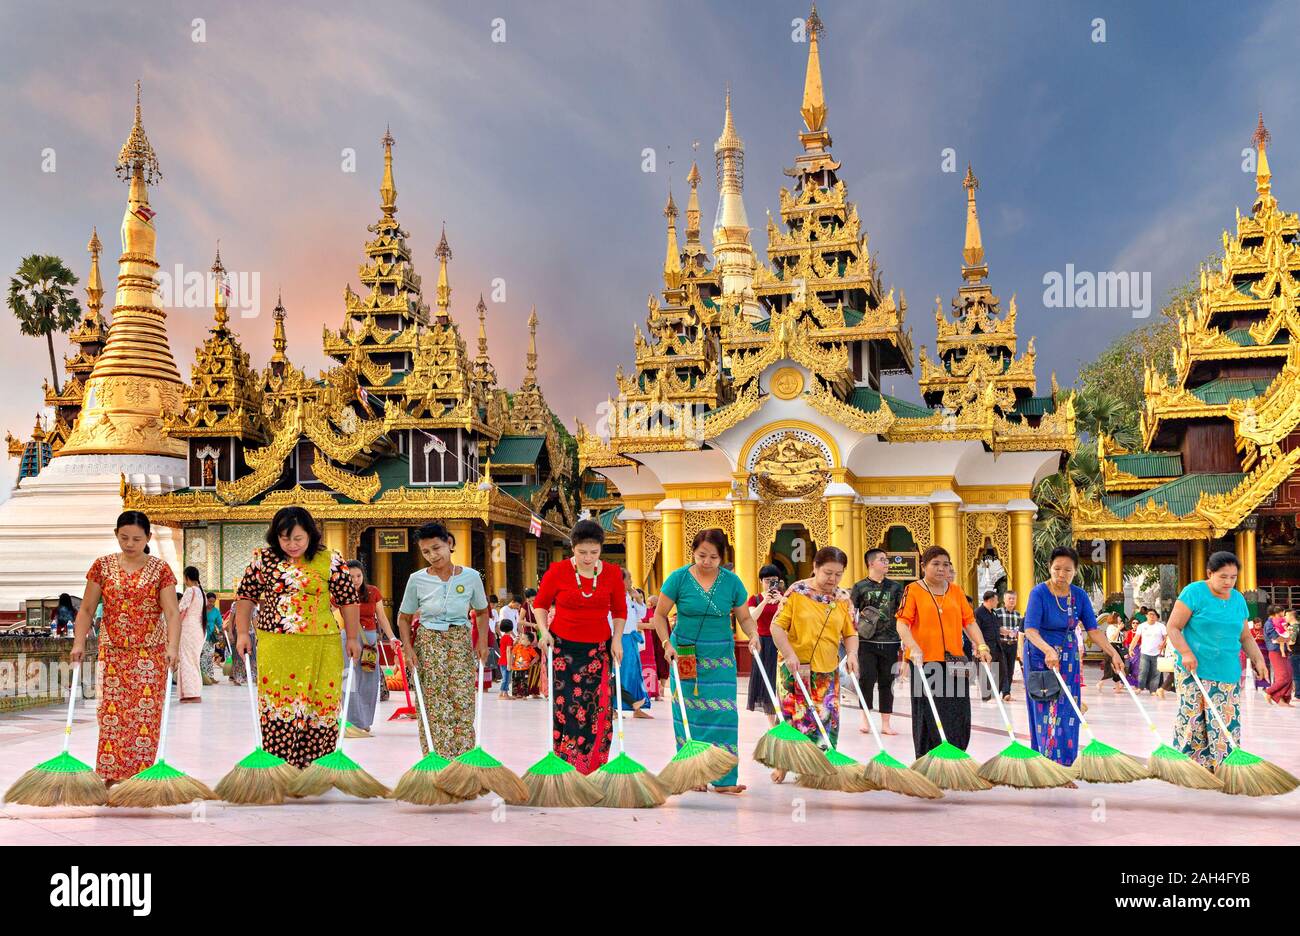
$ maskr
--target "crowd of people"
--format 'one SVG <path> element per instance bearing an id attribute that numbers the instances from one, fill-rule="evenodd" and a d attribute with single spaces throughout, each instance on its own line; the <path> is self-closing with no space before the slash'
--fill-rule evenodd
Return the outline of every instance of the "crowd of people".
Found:
<path id="1" fill-rule="evenodd" d="M 124 512 L 116 524 L 119 552 L 95 560 L 73 623 L 72 660 L 81 661 L 91 627 L 97 627 L 102 678 L 97 769 L 112 784 L 153 762 L 167 677 L 174 672 L 180 703 L 197 703 L 222 671 L 235 685 L 255 680 L 263 747 L 300 768 L 335 748 L 341 715 L 356 734 L 368 735 L 399 659 L 410 669 L 430 724 L 417 732 L 422 751 L 451 759 L 474 748 L 476 699 L 487 688 L 503 701 L 542 701 L 551 707 L 554 752 L 585 775 L 609 760 L 617 707 L 635 719 L 650 719 L 667 692 L 679 701 L 670 706 L 677 747 L 685 743 L 684 706 L 693 736 L 739 755 L 738 641 L 747 645 L 750 666 L 745 707 L 786 722 L 821 745 L 836 745 L 841 729 L 842 679 L 857 680 L 866 704 L 858 730 L 867 732 L 874 711 L 882 734 L 894 735 L 896 692 L 907 686 L 912 744 L 918 758 L 941 743 L 936 713 L 949 743 L 965 750 L 971 738 L 972 694 L 1011 702 L 1019 665 L 1031 747 L 1068 766 L 1079 754 L 1080 718 L 1063 691 L 1084 709 L 1084 647 L 1090 641 L 1103 656 L 1102 686 L 1176 697 L 1174 745 L 1213 771 L 1239 740 L 1243 673 L 1276 705 L 1290 706 L 1296 683 L 1297 612 L 1275 608 L 1256 620 L 1235 585 L 1240 563 L 1229 551 L 1210 555 L 1203 578 L 1184 587 L 1163 620 L 1153 608 L 1098 613 L 1078 580 L 1079 556 L 1067 546 L 1052 551 L 1046 579 L 1029 588 L 1022 615 L 1016 591 L 986 590 L 977 603 L 962 590 L 949 552 L 933 545 L 920 554 L 918 579 L 905 583 L 891 579 L 886 550 L 869 549 L 861 582 L 844 582 L 850 558 L 835 546 L 816 551 L 809 576 L 790 582 L 780 565 L 763 566 L 756 595 L 726 563 L 731 546 L 721 528 L 697 533 L 686 565 L 668 571 L 657 594 L 647 595 L 623 568 L 602 558 L 605 532 L 599 523 L 581 519 L 569 534 L 570 555 L 548 565 L 536 587 L 499 600 L 487 593 L 478 570 L 455 564 L 456 537 L 438 521 L 420 527 L 415 538 L 425 566 L 408 577 L 392 624 L 363 564 L 327 549 L 315 520 L 301 507 L 284 507 L 272 518 L 264 545 L 253 552 L 227 615 L 191 566 L 179 586 L 169 566 L 149 553 L 150 519 L 137 511 Z M 732 796 L 746 791 L 735 768 L 708 788 Z M 353 672 L 348 712 L 340 713 L 347 671 Z"/>

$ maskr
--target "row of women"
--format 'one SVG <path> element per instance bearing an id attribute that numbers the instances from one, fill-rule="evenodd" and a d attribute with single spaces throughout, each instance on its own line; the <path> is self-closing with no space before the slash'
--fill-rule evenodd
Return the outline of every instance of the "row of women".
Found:
<path id="1" fill-rule="evenodd" d="M 374 597 L 338 554 L 324 548 L 318 525 L 303 507 L 286 507 L 277 513 L 236 590 L 236 654 L 247 656 L 256 608 L 258 696 L 263 747 L 300 768 L 335 749 L 346 658 L 356 663 L 376 635 L 362 632 L 359 609 Z M 98 771 L 109 783 L 125 779 L 152 763 L 156 751 L 167 675 L 180 658 L 181 622 L 173 574 L 164 562 L 148 554 L 149 519 L 130 510 L 117 519 L 118 552 L 95 561 L 76 621 L 72 660 L 80 663 L 91 624 L 89 609 L 105 604 L 99 638 L 100 685 Z M 613 730 L 612 667 L 621 664 L 627 605 L 623 571 L 601 560 L 604 529 L 595 521 L 580 521 L 571 532 L 572 556 L 547 567 L 533 605 L 541 649 L 553 653 L 553 748 L 584 775 L 608 760 Z M 758 634 L 744 583 L 723 564 L 730 545 L 722 529 L 708 529 L 694 537 L 691 562 L 667 575 L 654 609 L 653 634 L 680 673 L 679 690 L 693 736 L 738 754 L 737 672 L 733 620 L 743 629 L 756 664 L 770 654 Z M 409 576 L 397 620 L 407 659 L 418 668 L 434 749 L 447 759 L 473 749 L 477 669 L 488 657 L 487 597 L 479 572 L 453 563 L 454 537 L 443 524 L 428 523 L 416 535 L 427 567 Z M 1265 667 L 1247 625 L 1245 600 L 1234 588 L 1239 563 L 1231 553 L 1214 553 L 1205 579 L 1183 589 L 1167 622 L 1178 656 L 1175 745 L 1213 770 L 1240 738 L 1240 649 L 1262 673 Z M 774 687 L 785 720 L 821 743 L 837 744 L 841 666 L 857 678 L 857 616 L 841 583 L 849 559 L 839 548 L 825 547 L 815 554 L 813 576 L 789 587 L 771 623 L 771 640 L 780 656 Z M 879 610 L 894 618 L 906 656 L 928 682 L 949 741 L 965 749 L 971 736 L 970 669 L 961 638 L 964 632 L 980 662 L 992 659 L 944 549 L 935 545 L 921 555 L 922 578 L 904 588 L 897 607 Z M 1025 620 L 1027 682 L 1048 669 L 1057 669 L 1078 701 L 1082 664 L 1074 630 L 1080 622 L 1104 653 L 1116 654 L 1100 633 L 1087 594 L 1073 583 L 1079 557 L 1064 547 L 1051 555 L 1050 579 L 1031 590 Z M 1077 757 L 1079 723 L 1064 698 L 1028 696 L 1031 743 L 1040 752 L 1066 765 Z M 941 741 L 929 704 L 913 678 L 913 741 L 919 757 Z M 1222 737 L 1191 674 L 1198 672 L 1232 737 Z M 734 770 L 710 788 L 721 793 L 743 793 Z M 680 706 L 674 706 L 674 735 L 679 748 L 686 740 Z"/>

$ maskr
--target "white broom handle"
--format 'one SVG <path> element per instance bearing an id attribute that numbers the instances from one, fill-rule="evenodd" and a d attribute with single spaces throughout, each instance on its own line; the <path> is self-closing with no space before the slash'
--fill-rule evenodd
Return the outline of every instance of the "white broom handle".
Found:
<path id="1" fill-rule="evenodd" d="M 804 697 L 809 710 L 813 716 L 823 741 L 829 751 L 833 749 L 827 733 L 813 700 L 801 677 L 798 666 L 791 672 L 801 692 Z"/>
<path id="2" fill-rule="evenodd" d="M 1009 715 L 999 694 L 996 690 L 998 686 L 997 682 L 993 677 L 991 669 L 987 663 L 981 660 L 980 665 L 984 668 L 986 675 L 990 681 L 990 686 L 995 690 L 992 694 L 996 701 L 1006 730 L 1009 737 L 1014 743 L 1017 740 L 1015 735 Z"/>
<path id="3" fill-rule="evenodd" d="M 341 711 L 339 718 L 339 727 L 338 738 L 336 744 L 341 749 L 345 733 L 344 727 L 346 723 L 346 716 L 355 677 L 355 662 L 349 658 L 348 664 L 347 677 Z"/>
<path id="4" fill-rule="evenodd" d="M 65 734 L 63 746 L 63 754 L 69 753 L 71 732 L 73 722 L 75 703 L 80 682 L 81 669 L 82 663 L 78 662 L 73 671 L 72 685 L 69 692 L 69 702 L 65 728 Z"/>
<path id="5" fill-rule="evenodd" d="M 1130 696 L 1142 715 L 1148 726 L 1157 739 L 1163 744 L 1163 741 L 1155 724 L 1138 698 L 1127 678 L 1127 672 L 1121 680 L 1121 682 Z"/>
<path id="6" fill-rule="evenodd" d="M 413 677 L 420 714 L 427 747 L 430 753 L 435 753 L 434 749 L 431 734 L 425 703 L 420 685 L 417 662 L 412 659 L 410 669 Z M 403 675 L 405 681 L 405 673 Z"/>
<path id="7" fill-rule="evenodd" d="M 481 724 L 484 664 L 480 657 L 477 666 L 476 699 L 476 705 L 474 725 L 474 732 L 475 746 L 481 745 Z"/>
<path id="8" fill-rule="evenodd" d="M 256 746 L 260 748 L 262 744 L 262 738 L 260 724 L 260 718 L 257 703 L 256 690 L 252 676 L 251 655 L 245 652 L 243 659 L 246 671 L 246 682 L 248 686 L 250 703 L 255 733 Z"/>
<path id="9" fill-rule="evenodd" d="M 617 714 L 617 729 L 619 745 L 619 754 L 625 753 L 624 728 L 624 719 L 622 707 L 622 693 L 621 674 L 620 667 L 615 666 L 614 671 L 616 686 L 616 698 L 615 702 Z"/>
<path id="10" fill-rule="evenodd" d="M 169 667 L 166 677 L 164 703 L 159 744 L 154 763 L 159 763 L 164 760 L 164 756 L 168 730 L 172 675 L 172 671 Z"/>
<path id="11" fill-rule="evenodd" d="M 679 704 L 682 720 L 683 732 L 688 743 L 692 740 L 682 692 L 681 681 L 676 657 L 674 656 L 672 663 L 672 674 L 674 678 L 675 689 Z"/>
<path id="12" fill-rule="evenodd" d="M 1189 671 L 1206 702 L 1207 709 L 1211 712 L 1215 720 L 1224 736 L 1225 743 L 1233 747 L 1238 747 L 1233 743 L 1231 733 L 1227 727 L 1199 677 L 1195 672 Z"/>
<path id="13" fill-rule="evenodd" d="M 1064 680 L 1058 668 L 1052 668 L 1063 691 L 1080 721 L 1082 727 L 1091 741 L 1096 741 L 1096 736 L 1092 733 L 1087 721 L 1075 700 L 1073 695 L 1068 685 Z"/>
<path id="14" fill-rule="evenodd" d="M 917 676 L 922 686 L 937 727 L 942 742 L 947 743 L 947 738 L 940 719 L 936 704 L 933 698 L 924 669 L 924 661 L 919 665 L 913 662 L 913 665 L 917 672 Z"/>
<path id="15" fill-rule="evenodd" d="M 774 691 L 774 689 L 762 663 L 761 659 L 752 659 L 752 665 L 756 667 L 760 673 L 764 685 L 775 710 L 775 714 L 779 722 L 784 722 L 782 707 Z"/>
<path id="16" fill-rule="evenodd" d="M 867 701 L 862 691 L 859 681 L 850 674 L 847 674 L 847 656 L 840 666 L 845 669 L 847 679 L 853 686 L 875 741 L 880 751 L 885 752 L 883 741 L 872 718 Z"/>

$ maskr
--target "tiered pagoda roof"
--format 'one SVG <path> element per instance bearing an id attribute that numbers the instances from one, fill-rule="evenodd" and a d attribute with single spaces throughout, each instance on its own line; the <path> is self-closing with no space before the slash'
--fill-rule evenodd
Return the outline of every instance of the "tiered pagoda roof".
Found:
<path id="1" fill-rule="evenodd" d="M 46 382 L 43 387 L 45 404 L 54 409 L 54 425 L 44 438 L 53 452 L 59 450 L 71 433 L 83 403 L 86 385 L 94 368 L 95 361 L 102 351 L 107 340 L 108 325 L 102 313 L 103 285 L 99 267 L 99 257 L 103 247 L 96 228 L 92 228 L 92 235 L 86 249 L 91 253 L 91 264 L 85 288 L 87 298 L 86 311 L 81 322 L 69 333 L 70 342 L 77 347 L 76 353 L 65 357 L 64 362 L 66 378 L 58 393 Z"/>

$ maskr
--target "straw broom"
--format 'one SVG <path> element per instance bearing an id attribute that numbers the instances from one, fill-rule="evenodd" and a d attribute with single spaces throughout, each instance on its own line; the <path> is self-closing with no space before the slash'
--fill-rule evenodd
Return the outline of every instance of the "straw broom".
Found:
<path id="1" fill-rule="evenodd" d="M 1093 733 L 1058 670 L 1053 670 L 1090 741 L 1082 750 L 1071 769 L 1078 778 L 1093 783 L 1121 783 L 1150 778 L 1151 774 L 1141 762 L 1127 754 L 1099 741 Z"/>
<path id="2" fill-rule="evenodd" d="M 991 789 L 991 784 L 979 776 L 976 765 L 970 755 L 948 742 L 938 712 L 925 672 L 921 666 L 914 662 L 917 680 L 922 686 L 941 738 L 942 743 L 912 763 L 912 769 L 921 773 L 942 789 L 958 791 L 978 791 Z"/>
<path id="3" fill-rule="evenodd" d="M 857 680 L 850 679 L 879 751 L 876 756 L 862 765 L 863 774 L 878 788 L 890 792 L 926 799 L 938 799 L 943 797 L 943 791 L 924 775 L 911 769 L 890 755 L 885 748 L 880 734 L 871 716 L 871 712 Z"/>
<path id="4" fill-rule="evenodd" d="M 263 750 L 260 725 L 254 681 L 250 678 L 247 682 L 254 729 L 255 748 L 218 782 L 214 789 L 220 799 L 233 804 L 266 805 L 283 803 L 289 783 L 300 773 L 298 769 L 283 759 Z M 252 673 L 250 657 L 245 653 L 244 660 L 248 672 Z"/>
<path id="5" fill-rule="evenodd" d="M 1194 671 L 1190 673 L 1226 742 L 1234 747 L 1220 767 L 1224 793 L 1233 795 L 1256 796 L 1270 796 L 1288 793 L 1300 786 L 1300 779 L 1268 761 L 1247 752 L 1232 742 L 1232 736 L 1199 677 Z"/>
<path id="6" fill-rule="evenodd" d="M 420 719 L 428 753 L 419 761 L 404 773 L 389 795 L 390 799 L 426 806 L 448 805 L 465 801 L 440 789 L 435 782 L 436 774 L 447 767 L 450 762 L 438 755 L 434 747 L 424 699 L 419 681 L 418 670 L 413 660 L 411 670 L 413 674 Z M 402 676 L 405 682 L 405 669 Z"/>
<path id="7" fill-rule="evenodd" d="M 62 751 L 59 755 L 36 766 L 19 777 L 4 794 L 4 802 L 32 806 L 91 806 L 102 805 L 107 801 L 108 791 L 104 781 L 90 766 L 71 755 L 69 750 L 76 697 L 80 684 L 81 664 L 77 664 L 73 671 Z"/>
<path id="8" fill-rule="evenodd" d="M 346 712 L 355 680 L 355 661 L 350 659 L 347 679 L 340 717 L 339 732 L 335 750 L 313 761 L 292 780 L 287 789 L 288 795 L 295 797 L 318 796 L 333 788 L 349 795 L 361 798 L 372 798 L 385 797 L 390 791 L 343 751 L 344 725 Z"/>
<path id="9" fill-rule="evenodd" d="M 624 719 L 621 702 L 622 695 L 621 670 L 615 666 L 615 680 L 618 703 L 617 722 L 618 755 L 595 772 L 589 778 L 604 796 L 596 805 L 612 808 L 647 808 L 660 806 L 666 802 L 668 793 L 656 777 L 628 755 L 625 750 Z"/>
<path id="10" fill-rule="evenodd" d="M 793 772 L 799 777 L 812 776 L 832 776 L 834 770 L 825 752 L 807 736 L 785 721 L 781 704 L 776 695 L 761 660 L 754 659 L 752 665 L 757 667 L 778 719 L 778 724 L 763 734 L 755 748 L 753 755 L 754 760 L 775 770 Z"/>
<path id="11" fill-rule="evenodd" d="M 1068 769 L 1022 743 L 1016 739 L 1010 718 L 999 693 L 993 694 L 1010 740 L 1009 745 L 981 766 L 978 772 L 980 777 L 993 784 L 1022 789 L 1041 789 L 1073 786 L 1073 776 Z M 987 663 L 980 661 L 992 686 L 996 687 L 997 683 Z"/>
<path id="12" fill-rule="evenodd" d="M 580 773 L 569 763 L 557 755 L 554 750 L 554 708 L 553 697 L 547 698 L 549 708 L 548 729 L 550 750 L 523 775 L 523 782 L 528 790 L 527 804 L 531 806 L 565 808 L 596 806 L 605 795 L 593 779 Z M 548 687 L 553 685 L 553 647 L 547 647 Z M 619 718 L 621 738 L 621 707 Z"/>
<path id="13" fill-rule="evenodd" d="M 712 744 L 691 738 L 677 661 L 675 655 L 671 663 L 674 688 L 680 710 L 685 741 L 672 759 L 658 775 L 658 779 L 670 795 L 678 795 L 705 786 L 720 779 L 737 766 L 739 760 L 736 756 Z"/>
<path id="14" fill-rule="evenodd" d="M 836 750 L 832 744 L 812 698 L 802 679 L 796 664 L 796 669 L 791 671 L 813 717 L 826 749 L 826 757 L 834 772 L 829 775 L 800 775 L 796 785 L 807 788 L 856 793 L 874 791 L 880 788 L 868 780 L 861 766 L 855 759 Z"/>
<path id="15" fill-rule="evenodd" d="M 477 666 L 476 707 L 474 730 L 476 747 L 456 758 L 434 775 L 434 782 L 445 792 L 463 799 L 478 797 L 489 791 L 495 793 L 510 805 L 526 805 L 529 799 L 529 789 L 517 775 L 481 747 L 481 728 L 483 684 L 483 664 L 480 659 Z"/>
<path id="16" fill-rule="evenodd" d="M 1223 786 L 1223 781 L 1182 752 L 1163 742 L 1158 729 L 1127 680 L 1123 678 L 1121 682 L 1137 707 L 1157 741 L 1157 746 L 1148 757 L 1147 766 L 1153 778 L 1189 789 L 1220 790 Z"/>
<path id="17" fill-rule="evenodd" d="M 109 790 L 107 805 L 114 807 L 149 807 L 179 805 L 196 800 L 216 800 L 218 796 L 203 783 L 188 776 L 165 762 L 165 750 L 169 724 L 172 671 L 167 670 L 160 739 L 154 764 Z"/>

